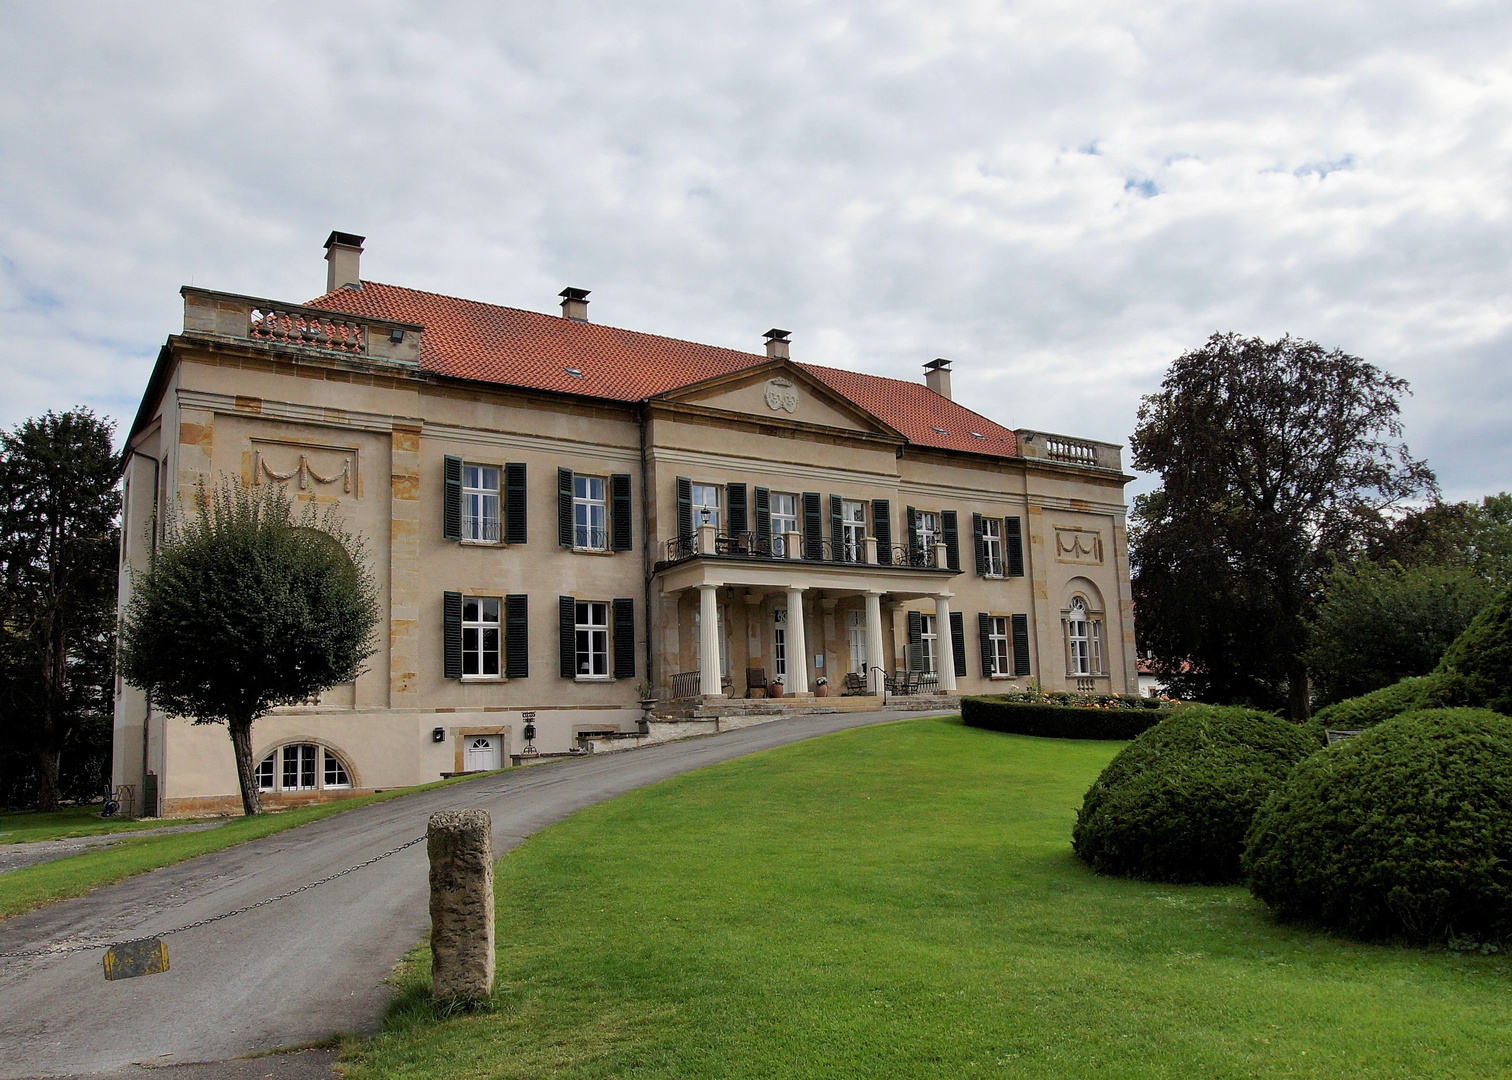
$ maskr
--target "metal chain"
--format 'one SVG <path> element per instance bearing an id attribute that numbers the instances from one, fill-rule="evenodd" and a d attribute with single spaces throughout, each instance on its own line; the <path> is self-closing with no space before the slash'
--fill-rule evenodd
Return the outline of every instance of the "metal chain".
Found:
<path id="1" fill-rule="evenodd" d="M 329 876 L 257 902 L 220 914 L 151 935 L 160 938 L 194 929 L 281 901 L 330 882 L 371 865 L 427 840 L 427 835 L 422 835 L 360 863 L 337 872 Z M 43 948 L 10 952 L 0 952 L 0 959 L 61 955 L 103 948 L 112 948 L 136 939 L 124 939 L 119 941 L 69 945 L 59 944 Z"/>

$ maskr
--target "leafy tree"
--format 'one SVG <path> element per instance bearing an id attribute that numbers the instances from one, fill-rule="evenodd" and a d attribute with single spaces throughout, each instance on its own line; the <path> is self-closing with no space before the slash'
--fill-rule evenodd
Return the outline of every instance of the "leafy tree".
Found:
<path id="1" fill-rule="evenodd" d="M 1317 687 L 1318 704 L 1325 705 L 1360 695 L 1433 670 L 1448 647 L 1497 592 L 1491 583 L 1468 567 L 1425 565 L 1408 569 L 1394 562 L 1383 567 L 1365 560 L 1352 568 L 1338 567 L 1325 583 L 1323 600 L 1312 625 L 1307 664 Z"/>
<path id="2" fill-rule="evenodd" d="M 1274 342 L 1219 333 L 1172 363 L 1158 393 L 1144 397 L 1131 443 L 1135 468 L 1160 475 L 1161 489 L 1136 501 L 1132 518 L 1133 584 L 1141 646 L 1166 678 L 1185 669 L 1192 683 L 1233 669 L 1236 644 L 1241 659 L 1266 654 L 1253 673 L 1277 694 L 1284 683 L 1291 718 L 1300 721 L 1309 716 L 1308 629 L 1325 578 L 1337 559 L 1361 552 L 1367 540 L 1388 530 L 1383 512 L 1415 496 L 1437 492 L 1434 476 L 1402 443 L 1399 400 L 1407 384 L 1359 358 L 1287 336 Z M 1245 700 L 1232 683 L 1214 677 L 1203 696 L 1220 703 Z M 1178 596 L 1162 596 L 1158 590 L 1175 582 Z M 1186 580 L 1188 566 L 1201 570 Z"/>
<path id="3" fill-rule="evenodd" d="M 1396 561 L 1407 567 L 1430 566 L 1465 567 L 1487 581 L 1497 590 L 1512 586 L 1512 494 L 1504 493 L 1484 497 L 1479 505 L 1471 502 L 1449 503 L 1436 502 L 1403 515 L 1386 534 L 1371 544 L 1366 554 L 1375 562 Z"/>
<path id="4" fill-rule="evenodd" d="M 233 746 L 245 814 L 261 812 L 250 739 L 253 722 L 274 707 L 304 701 L 331 687 L 355 679 L 375 649 L 371 639 L 379 614 L 377 588 L 362 541 L 346 532 L 331 507 L 320 517 L 308 502 L 298 518 L 282 487 L 271 485 L 249 490 L 225 478 L 211 491 L 202 480 L 195 493 L 193 514 L 170 516 L 166 536 L 146 577 L 134 583 L 122 635 L 122 670 L 127 681 L 150 692 L 155 706 L 202 723 L 226 723 Z"/>
<path id="5" fill-rule="evenodd" d="M 83 408 L 30 419 L 0 435 L 0 686 L 0 720 L 12 769 L 29 759 L 38 810 L 56 809 L 62 792 L 65 753 L 84 766 L 69 778 L 74 796 L 98 794 L 108 774 L 115 612 L 119 498 L 112 423 Z"/>

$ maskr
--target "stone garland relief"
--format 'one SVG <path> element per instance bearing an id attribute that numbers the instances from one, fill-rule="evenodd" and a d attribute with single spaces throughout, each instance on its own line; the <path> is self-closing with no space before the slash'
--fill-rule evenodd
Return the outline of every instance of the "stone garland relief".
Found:
<path id="1" fill-rule="evenodd" d="M 1099 565 L 1104 561 L 1101 532 L 1058 526 L 1055 529 L 1056 557 L 1058 561 L 1080 564 Z"/>
<path id="2" fill-rule="evenodd" d="M 298 491 L 310 491 L 325 487 L 338 487 L 340 493 L 360 497 L 358 482 L 358 452 L 355 448 L 253 441 L 252 446 L 253 461 L 252 484 L 259 485 L 268 479 L 279 483 L 295 482 Z"/>

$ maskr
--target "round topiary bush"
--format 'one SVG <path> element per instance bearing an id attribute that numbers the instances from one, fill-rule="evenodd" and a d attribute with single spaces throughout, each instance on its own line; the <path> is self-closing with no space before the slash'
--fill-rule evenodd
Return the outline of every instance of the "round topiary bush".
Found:
<path id="1" fill-rule="evenodd" d="M 1441 660 L 1437 671 L 1458 676 L 1466 683 L 1473 702 L 1502 714 L 1512 715 L 1512 587 L 1504 591 L 1480 612 L 1461 635 L 1450 645 Z"/>
<path id="2" fill-rule="evenodd" d="M 1246 841 L 1244 865 L 1253 893 L 1283 919 L 1320 925 L 1365 938 L 1402 936 L 1423 941 L 1458 936 L 1494 941 L 1512 934 L 1512 719 L 1479 708 L 1409 712 L 1308 758 L 1256 816 Z"/>
<path id="3" fill-rule="evenodd" d="M 1408 678 L 1366 694 L 1335 703 L 1319 711 L 1304 727 L 1318 745 L 1326 744 L 1326 730 L 1360 730 L 1408 712 L 1479 704 L 1464 678 L 1454 673 L 1437 671 L 1428 675 Z"/>
<path id="4" fill-rule="evenodd" d="M 1296 763 L 1316 749 L 1299 727 L 1273 715 L 1240 708 L 1193 706 L 1181 709 L 1135 739 L 1115 757 L 1087 793 L 1073 832 L 1073 849 L 1095 871 L 1171 882 L 1218 883 L 1240 880 L 1242 842 L 1258 805 L 1285 780 Z"/>

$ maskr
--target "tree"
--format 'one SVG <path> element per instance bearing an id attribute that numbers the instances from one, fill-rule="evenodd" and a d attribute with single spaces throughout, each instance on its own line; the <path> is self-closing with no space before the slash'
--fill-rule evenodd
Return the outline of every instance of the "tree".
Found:
<path id="1" fill-rule="evenodd" d="M 83 408 L 29 419 L 0 436 L 0 710 L 13 762 L 29 758 L 35 782 L 35 804 L 39 810 L 54 810 L 60 801 L 64 752 L 73 750 L 85 765 L 85 774 L 76 778 L 74 795 L 98 793 L 108 774 L 110 701 L 112 689 L 119 501 L 112 423 Z"/>
<path id="2" fill-rule="evenodd" d="M 155 707 L 192 719 L 196 724 L 225 723 L 232 741 L 244 811 L 249 816 L 261 812 L 250 742 L 253 723 L 274 707 L 300 702 L 356 677 L 375 650 L 370 638 L 379 616 L 378 591 L 362 541 L 346 532 L 331 507 L 320 517 L 308 502 L 298 518 L 284 489 L 273 484 L 249 490 L 225 478 L 211 491 L 202 480 L 195 493 L 193 514 L 169 516 L 167 533 L 145 578 L 134 583 L 122 633 L 122 670 L 126 680 L 150 693 Z"/>
<path id="3" fill-rule="evenodd" d="M 1160 490 L 1136 502 L 1132 518 L 1133 586 L 1141 644 L 1164 676 L 1185 668 L 1197 674 L 1228 669 L 1235 633 L 1246 633 L 1269 657 L 1257 672 L 1278 694 L 1284 685 L 1290 716 L 1300 722 L 1311 714 L 1307 662 L 1308 628 L 1326 575 L 1339 557 L 1350 558 L 1388 529 L 1384 513 L 1411 497 L 1437 492 L 1433 474 L 1402 445 L 1399 400 L 1407 384 L 1357 357 L 1286 336 L 1274 342 L 1219 333 L 1172 363 L 1158 393 L 1144 397 L 1131 443 L 1135 468 L 1160 475 Z M 1179 603 L 1157 591 L 1190 564 L 1205 568 L 1203 576 L 1178 583 Z M 1229 688 L 1215 683 L 1213 701 L 1227 704 Z"/>
<path id="4" fill-rule="evenodd" d="M 1467 567 L 1426 565 L 1409 568 L 1393 563 L 1383 566 L 1364 560 L 1353 568 L 1339 567 L 1329 576 L 1312 628 L 1307 663 L 1317 687 L 1318 705 L 1327 705 L 1433 671 L 1446 650 L 1497 593 L 1493 585 Z"/>
<path id="5" fill-rule="evenodd" d="M 1405 514 L 1393 524 L 1389 532 L 1370 545 L 1366 556 L 1378 563 L 1398 562 L 1407 567 L 1438 566 L 1467 568 L 1499 590 L 1512 585 L 1512 496 L 1505 492 L 1484 497 L 1479 505 L 1471 502 L 1449 503 L 1435 502 Z"/>

